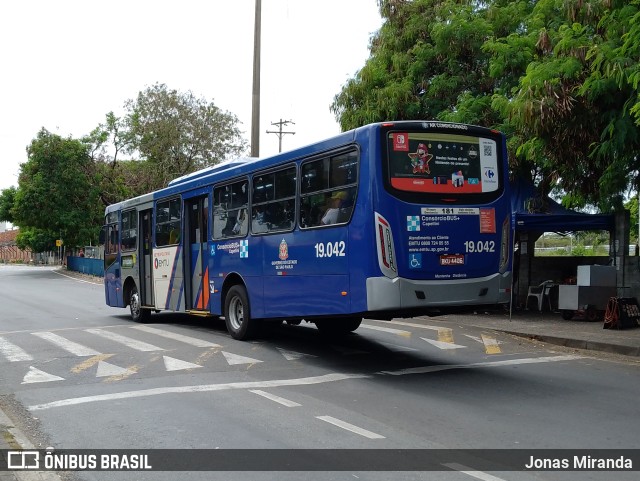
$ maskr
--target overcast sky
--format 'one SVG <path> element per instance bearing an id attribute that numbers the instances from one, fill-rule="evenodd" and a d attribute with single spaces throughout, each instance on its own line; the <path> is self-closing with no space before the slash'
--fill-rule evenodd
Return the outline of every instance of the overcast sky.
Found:
<path id="1" fill-rule="evenodd" d="M 169 88 L 203 97 L 237 116 L 246 140 L 250 139 L 255 0 L 113 0 L 106 2 L 71 0 L 25 0 L 0 3 L 0 66 L 0 190 L 17 184 L 19 165 L 27 160 L 25 148 L 43 127 L 62 136 L 82 137 L 102 122 L 109 111 L 122 115 L 125 101 L 136 97 L 139 92 L 156 83 L 165 83 Z M 262 0 L 262 15 L 260 156 L 270 155 L 278 152 L 278 137 L 265 131 L 277 129 L 270 124 L 281 119 L 295 121 L 287 129 L 297 133 L 283 136 L 283 151 L 337 134 L 340 130 L 329 108 L 335 94 L 366 62 L 370 37 L 382 25 L 376 0 Z"/>

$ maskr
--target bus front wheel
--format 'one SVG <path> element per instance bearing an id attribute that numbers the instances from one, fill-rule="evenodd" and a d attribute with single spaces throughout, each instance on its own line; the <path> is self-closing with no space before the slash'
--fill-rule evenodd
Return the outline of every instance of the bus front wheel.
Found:
<path id="1" fill-rule="evenodd" d="M 137 288 L 134 284 L 131 289 L 129 299 L 129 303 L 131 315 L 133 321 L 143 323 L 148 321 L 151 313 L 149 309 L 144 309 L 141 307 L 140 296 L 138 292 Z"/>
<path id="2" fill-rule="evenodd" d="M 248 297 L 245 287 L 241 285 L 234 285 L 229 290 L 225 299 L 225 322 L 228 331 L 233 338 L 239 340 L 246 340 L 251 336 L 254 327 L 255 321 L 250 318 L 250 311 Z"/>

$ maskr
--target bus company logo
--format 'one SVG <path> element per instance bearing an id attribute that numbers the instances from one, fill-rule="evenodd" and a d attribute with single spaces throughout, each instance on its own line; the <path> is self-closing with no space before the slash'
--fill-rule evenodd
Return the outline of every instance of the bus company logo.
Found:
<path id="1" fill-rule="evenodd" d="M 284 261 L 285 260 L 289 257 L 287 241 L 283 238 L 279 246 L 279 259 Z"/>
<path id="2" fill-rule="evenodd" d="M 407 231 L 413 232 L 420 231 L 420 216 L 407 216 Z"/>
<path id="3" fill-rule="evenodd" d="M 409 151 L 408 133 L 393 133 L 393 147 L 394 151 Z"/>
<path id="4" fill-rule="evenodd" d="M 168 259 L 163 259 L 155 258 L 154 261 L 154 268 L 157 269 L 170 266 L 170 263 Z"/>
<path id="5" fill-rule="evenodd" d="M 240 240 L 240 258 L 248 258 L 249 256 L 249 251 L 248 240 Z"/>

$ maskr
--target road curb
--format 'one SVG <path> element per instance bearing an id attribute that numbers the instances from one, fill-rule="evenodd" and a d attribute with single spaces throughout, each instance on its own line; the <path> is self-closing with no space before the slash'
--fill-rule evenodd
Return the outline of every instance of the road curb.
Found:
<path id="1" fill-rule="evenodd" d="M 630 356 L 640 357 L 640 348 L 633 346 L 628 346 L 597 341 L 554 336 L 528 333 L 523 332 L 499 329 L 493 329 L 509 334 L 551 344 L 572 348 L 604 352 Z"/>
<path id="2" fill-rule="evenodd" d="M 34 445 L 30 442 L 21 430 L 17 428 L 7 415 L 0 408 L 0 449 L 5 450 L 30 450 L 35 449 Z M 5 472 L 0 472 L 0 481 L 33 481 L 62 481 L 62 478 L 54 472 L 34 471 L 7 471 Z"/>

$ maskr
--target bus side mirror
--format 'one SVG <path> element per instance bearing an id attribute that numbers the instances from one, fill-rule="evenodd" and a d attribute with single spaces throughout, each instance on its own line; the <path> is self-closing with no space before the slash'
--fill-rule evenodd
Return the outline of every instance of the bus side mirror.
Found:
<path id="1" fill-rule="evenodd" d="M 105 243 L 107 226 L 105 225 L 101 228 L 99 236 L 99 245 L 104 245 Z"/>

